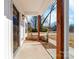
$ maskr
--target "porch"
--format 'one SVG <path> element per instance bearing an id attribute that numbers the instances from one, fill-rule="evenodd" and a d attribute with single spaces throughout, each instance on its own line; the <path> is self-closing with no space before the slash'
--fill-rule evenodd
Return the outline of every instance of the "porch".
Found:
<path id="1" fill-rule="evenodd" d="M 56 59 L 56 40 L 49 37 L 49 42 L 48 43 L 46 42 L 40 41 L 36 41 L 39 39 L 35 40 L 31 39 L 31 40 L 26 39 L 23 43 L 22 47 L 18 48 L 14 56 L 14 59 Z M 69 47 L 69 59 L 73 59 L 74 57 L 74 52 L 73 54 L 74 49 L 71 47 Z M 37 34 L 38 36 L 38 33 L 33 33 L 31 34 L 35 37 Z M 42 33 L 39 35 L 44 36 L 47 34 L 43 32 L 44 33 Z M 57 35 L 54 33 L 48 33 L 53 36 L 53 35 Z"/>
<path id="2" fill-rule="evenodd" d="M 43 59 L 49 58 L 48 59 L 54 58 L 59 59 L 68 59 L 69 57 L 69 56 L 68 49 L 69 51 L 68 44 L 68 34 L 69 36 L 68 29 L 68 9 L 66 7 L 68 6 L 66 6 L 68 1 L 65 0 L 65 3 L 64 0 L 57 0 L 57 28 L 56 32 L 57 30 L 57 35 L 56 35 L 57 37 L 55 41 L 51 41 L 49 38 L 49 42 L 44 44 L 40 42 L 38 42 L 40 39 L 40 34 L 41 36 L 40 30 L 40 26 L 41 28 L 40 23 L 41 17 L 46 9 L 49 3 L 50 4 L 52 3 L 48 0 L 31 0 L 33 1 L 29 0 L 15 0 L 11 1 L 11 0 L 6 4 L 5 3 L 5 14 L 6 18 L 4 19 L 9 18 L 8 20 L 7 23 L 8 23 L 7 28 L 7 34 L 6 34 L 8 38 L 7 39 L 7 43 L 12 44 L 11 45 L 12 46 L 8 46 L 8 44 L 7 45 L 9 48 L 8 52 L 12 52 L 10 53 L 9 54 L 16 59 L 21 58 L 21 59 L 25 58 L 31 59 L 31 57 L 35 59 L 35 58 L 37 59 L 39 57 L 40 59 L 44 58 Z M 38 36 L 37 34 L 38 38 L 37 41 L 27 41 L 25 38 L 25 27 L 28 27 L 24 25 L 26 24 L 25 23 L 27 20 L 27 15 L 36 16 L 38 17 L 38 26 L 37 30 Z M 14 40 L 18 41 L 15 43 L 19 44 L 17 46 L 16 53 L 14 54 L 15 56 L 12 55 L 13 51 L 12 49 L 13 49 L 12 45 L 13 40 Z M 51 14 L 52 9 L 53 10 L 52 7 L 49 13 L 46 17 L 45 20 L 48 16 L 49 15 L 50 15 L 50 18 L 51 20 L 51 17 L 54 17 L 49 14 Z M 52 49 L 51 48 L 49 49 L 46 49 L 46 44 L 48 47 L 53 46 L 55 46 L 56 44 L 56 48 L 55 48 L 53 47 Z M 12 23 L 14 22 L 13 20 L 15 19 L 16 21 L 16 23 Z M 13 9 L 13 4 L 16 8 L 15 7 L 13 11 Z M 54 42 L 50 45 L 49 44 L 50 42 Z M 13 28 L 14 28 L 15 32 L 13 32 Z M 11 34 L 10 31 L 8 31 L 8 29 L 11 30 Z M 14 36 L 10 36 L 12 35 L 15 34 L 15 36 L 13 37 Z M 48 53 L 47 54 L 47 50 L 50 52 Z M 33 54 L 30 53 L 35 53 L 35 55 Z M 11 29 L 11 26 L 14 27 L 12 28 Z M 53 52 L 52 50 L 54 48 L 54 50 Z M 10 19 L 12 20 L 9 21 L 9 19 Z M 17 38 L 14 38 L 16 37 L 17 35 Z M 53 7 L 52 4 L 51 6 Z M 14 16 L 15 16 L 17 17 L 13 17 Z M 6 1 L 4 2 L 6 3 Z M 11 18 L 15 18 L 13 19 Z M 8 26 L 9 24 L 10 26 Z M 37 48 L 37 52 L 36 50 Z M 42 56 L 41 54 L 42 52 Z M 7 7 L 8 6 L 10 7 Z M 50 26 L 50 23 L 49 24 Z M 22 35 L 19 35 L 20 34 Z M 46 35 L 45 36 L 46 38 Z M 20 47 L 22 48 L 19 48 Z M 26 57 L 27 55 L 27 58 Z"/>

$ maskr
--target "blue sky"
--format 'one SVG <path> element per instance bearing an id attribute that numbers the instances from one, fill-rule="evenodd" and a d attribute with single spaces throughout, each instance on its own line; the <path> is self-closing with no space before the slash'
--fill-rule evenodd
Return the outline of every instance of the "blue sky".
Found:
<path id="1" fill-rule="evenodd" d="M 69 0 L 69 24 L 74 24 L 74 0 Z M 56 21 L 56 16 L 57 12 L 56 14 L 56 8 L 53 12 L 52 10 L 51 16 L 54 16 L 52 17 L 51 18 L 52 19 L 51 22 L 52 23 Z M 50 19 L 50 18 L 49 16 L 48 19 Z M 45 23 L 44 25 L 46 25 Z M 48 21 L 49 23 L 49 20 Z M 51 23 L 51 25 L 52 25 L 52 24 Z"/>
<path id="2" fill-rule="evenodd" d="M 69 24 L 74 24 L 74 0 L 69 0 Z"/>

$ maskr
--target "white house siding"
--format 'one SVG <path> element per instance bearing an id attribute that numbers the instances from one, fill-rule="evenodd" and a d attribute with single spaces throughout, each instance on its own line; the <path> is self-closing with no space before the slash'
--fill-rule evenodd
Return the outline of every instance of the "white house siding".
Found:
<path id="1" fill-rule="evenodd" d="M 12 9 L 13 11 L 12 6 L 12 1 L 10 0 L 4 0 L 4 19 L 2 19 L 4 22 L 4 38 L 5 42 L 4 40 L 5 44 L 4 48 L 5 52 L 4 50 L 5 54 L 5 59 L 12 59 L 13 57 L 13 22 L 12 18 L 13 14 L 12 16 Z"/>
<path id="2" fill-rule="evenodd" d="M 28 20 L 26 16 L 25 21 L 25 39 L 27 37 L 28 33 Z"/>
<path id="3" fill-rule="evenodd" d="M 25 39 L 25 33 L 26 25 L 25 27 L 26 20 L 26 16 L 23 21 L 22 16 L 22 14 L 20 12 L 20 45 L 21 47 Z"/>
<path id="4" fill-rule="evenodd" d="M 3 5 L 4 1 L 5 0 L 0 0 L 0 48 L 1 46 L 0 51 L 0 59 L 5 59 L 4 54 L 5 54 L 4 49 L 4 45 L 5 47 L 4 43 L 5 39 L 4 41 L 4 29 L 3 31 L 4 27 L 4 8 L 3 10 L 4 4 Z"/>
<path id="5" fill-rule="evenodd" d="M 5 30 L 3 31 L 4 37 L 3 38 L 4 38 L 4 43 L 5 43 L 5 46 L 4 46 L 5 48 L 4 49 L 5 56 L 4 59 L 13 59 L 13 3 L 12 3 L 12 0 L 4 0 L 4 7 L 5 9 L 4 9 L 4 15 L 1 14 L 4 18 L 0 20 L 0 22 L 1 22 L 1 20 L 4 22 L 2 24 L 0 27 L 1 28 Z M 20 46 L 22 46 L 23 42 L 25 38 L 24 38 L 24 35 L 25 35 L 25 23 L 23 23 L 24 24 L 24 27 L 20 24 L 20 40 L 19 40 L 20 41 Z M 20 16 L 20 20 L 22 20 L 21 16 Z M 2 28 L 2 25 L 3 25 L 3 28 Z M 1 32 L 0 34 L 2 34 Z M 26 18 L 25 19 L 26 20 Z M 23 22 L 24 22 L 24 21 Z M 1 24 L 1 23 L 0 23 Z M 0 38 L 1 38 L 1 37 Z"/>

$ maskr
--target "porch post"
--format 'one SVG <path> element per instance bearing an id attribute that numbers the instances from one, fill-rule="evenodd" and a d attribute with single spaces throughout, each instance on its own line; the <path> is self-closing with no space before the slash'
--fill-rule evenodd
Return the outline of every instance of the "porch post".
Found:
<path id="1" fill-rule="evenodd" d="M 38 40 L 40 40 L 40 23 L 41 17 L 42 16 L 38 15 Z"/>
<path id="2" fill-rule="evenodd" d="M 64 59 L 69 59 L 69 0 L 64 0 Z"/>
<path id="3" fill-rule="evenodd" d="M 56 44 L 57 42 L 56 55 L 56 59 L 64 59 L 64 0 L 57 0 L 57 37 Z"/>

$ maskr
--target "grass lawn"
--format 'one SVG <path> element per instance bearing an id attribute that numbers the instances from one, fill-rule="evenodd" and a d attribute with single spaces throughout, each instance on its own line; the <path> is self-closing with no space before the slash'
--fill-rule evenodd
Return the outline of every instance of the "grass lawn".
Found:
<path id="1" fill-rule="evenodd" d="M 74 48 L 74 34 L 72 33 L 68 34 L 70 35 L 69 38 L 69 46 L 73 48 Z"/>
<path id="2" fill-rule="evenodd" d="M 73 48 L 74 48 L 74 33 L 69 33 L 69 46 Z M 54 40 L 56 40 L 56 33 L 51 34 L 53 35 L 49 35 L 49 39 L 50 38 Z"/>

